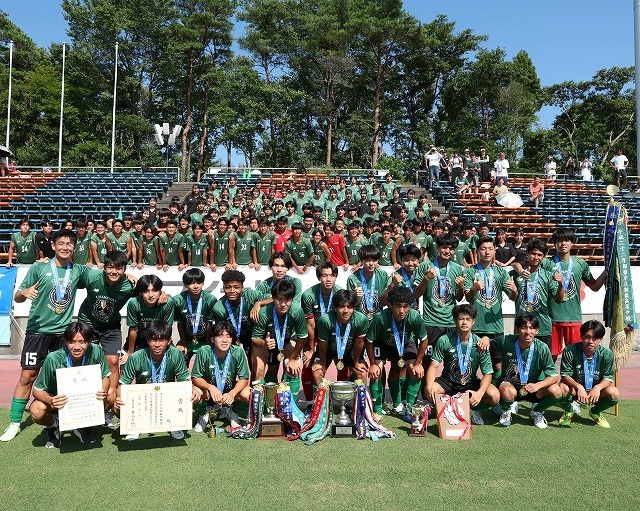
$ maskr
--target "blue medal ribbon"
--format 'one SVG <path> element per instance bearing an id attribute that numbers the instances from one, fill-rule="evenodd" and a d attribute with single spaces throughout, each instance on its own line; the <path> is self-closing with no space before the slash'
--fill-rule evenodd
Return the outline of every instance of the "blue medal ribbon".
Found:
<path id="1" fill-rule="evenodd" d="M 168 349 L 164 354 L 158 371 L 150 354 L 150 363 L 151 369 L 152 383 L 162 383 L 165 378 L 166 367 L 167 361 L 167 355 Z"/>
<path id="2" fill-rule="evenodd" d="M 537 289 L 538 285 L 539 275 L 540 273 L 538 269 L 532 276 L 533 280 L 532 282 L 528 281 L 526 283 L 526 294 L 528 303 L 533 304 L 534 302 Z"/>
<path id="3" fill-rule="evenodd" d="M 325 306 L 325 304 L 323 296 L 320 288 L 319 287 L 318 294 L 318 301 L 320 310 L 322 315 L 326 315 L 331 307 L 331 306 L 334 293 L 334 289 L 332 287 L 329 297 L 328 302 L 328 306 Z"/>
<path id="4" fill-rule="evenodd" d="M 415 280 L 415 276 L 413 275 L 410 277 L 405 270 L 403 266 L 400 269 L 400 273 L 406 285 L 409 289 L 413 290 L 413 285 L 412 281 Z"/>
<path id="5" fill-rule="evenodd" d="M 67 356 L 67 367 L 69 368 L 73 367 L 73 363 L 72 358 L 70 353 L 68 351 Z M 84 354 L 81 362 L 81 366 L 84 366 L 86 361 L 86 351 L 85 354 Z"/>
<path id="6" fill-rule="evenodd" d="M 439 298 L 443 299 L 446 295 L 446 288 L 447 276 L 449 271 L 450 263 L 447 263 L 444 276 L 441 275 L 440 271 L 440 267 L 437 258 L 433 262 L 436 269 L 437 269 L 437 273 L 436 277 L 438 282 L 439 288 Z"/>
<path id="7" fill-rule="evenodd" d="M 284 349 L 285 339 L 289 314 L 288 313 L 285 315 L 284 324 L 281 330 L 278 316 L 274 305 L 273 311 L 273 315 L 274 331 L 276 339 L 278 351 L 282 351 Z"/>
<path id="8" fill-rule="evenodd" d="M 242 324 L 243 304 L 243 297 L 241 296 L 239 307 L 239 313 L 237 322 L 231 304 L 228 298 L 225 297 L 224 304 L 228 314 L 230 320 L 236 331 L 237 336 L 240 337 Z"/>
<path id="9" fill-rule="evenodd" d="M 352 325 L 350 320 L 345 327 L 344 335 L 340 336 L 340 325 L 336 318 L 335 326 L 336 348 L 338 359 L 342 360 L 344 357 Z"/>
<path id="10" fill-rule="evenodd" d="M 458 363 L 461 374 L 464 377 L 466 374 L 469 364 L 471 356 L 473 344 L 473 335 L 471 334 L 467 343 L 467 347 L 465 352 L 463 356 L 462 349 L 462 343 L 459 335 L 457 335 L 457 340 L 456 347 L 458 358 Z"/>
<path id="11" fill-rule="evenodd" d="M 375 272 L 372 276 L 370 283 L 370 287 L 367 288 L 366 278 L 362 269 L 360 269 L 359 272 L 360 279 L 363 289 L 364 297 L 367 310 L 373 312 L 374 306 L 374 301 L 375 283 L 376 279 Z"/>
<path id="12" fill-rule="evenodd" d="M 569 258 L 568 265 L 566 272 L 562 271 L 561 263 L 557 255 L 555 255 L 554 260 L 557 271 L 561 274 L 562 278 L 562 282 L 563 288 L 566 292 L 568 290 L 571 277 L 572 279 L 573 258 L 571 257 Z"/>
<path id="13" fill-rule="evenodd" d="M 532 341 L 528 354 L 526 363 L 523 367 L 522 355 L 521 350 L 519 344 L 519 340 L 516 339 L 515 344 L 515 349 L 518 367 L 520 382 L 522 385 L 526 385 L 528 382 L 529 373 L 531 368 L 535 346 Z"/>
<path id="14" fill-rule="evenodd" d="M 211 348 L 213 353 L 214 365 L 214 373 L 216 382 L 216 386 L 221 393 L 223 393 L 226 384 L 226 380 L 229 370 L 232 357 L 231 354 L 232 347 L 231 345 L 225 357 L 224 362 L 223 369 L 221 373 L 217 355 L 215 352 L 215 348 L 212 346 Z"/>
<path id="15" fill-rule="evenodd" d="M 64 301 L 64 299 L 69 283 L 71 272 L 72 267 L 71 263 L 67 263 L 65 270 L 64 278 L 61 285 L 57 269 L 55 262 L 55 258 L 50 260 L 50 265 L 52 272 L 54 283 L 55 288 L 56 302 L 60 303 Z"/>
<path id="16" fill-rule="evenodd" d="M 598 356 L 597 349 L 590 362 L 587 358 L 583 352 L 583 364 L 585 389 L 588 391 L 592 389 L 593 387 L 595 372 Z"/>
<path id="17" fill-rule="evenodd" d="M 492 301 L 494 294 L 494 282 L 495 284 L 494 275 L 494 270 L 492 265 L 489 265 L 486 269 L 482 267 L 482 265 L 478 263 L 477 268 L 482 276 L 484 281 L 485 287 L 485 294 L 488 301 Z M 488 274 L 486 273 L 488 269 Z"/>
<path id="18" fill-rule="evenodd" d="M 202 309 L 204 299 L 202 295 L 198 301 L 195 316 L 194 316 L 191 297 L 188 293 L 186 296 L 186 301 L 189 314 L 192 319 L 192 331 L 194 336 L 196 336 L 201 319 Z"/>
<path id="19" fill-rule="evenodd" d="M 392 327 L 395 343 L 398 353 L 401 359 L 403 357 L 405 348 L 406 330 L 406 317 L 403 321 L 403 325 L 402 336 L 400 336 L 399 331 L 397 327 L 396 322 L 391 314 L 391 319 Z"/>

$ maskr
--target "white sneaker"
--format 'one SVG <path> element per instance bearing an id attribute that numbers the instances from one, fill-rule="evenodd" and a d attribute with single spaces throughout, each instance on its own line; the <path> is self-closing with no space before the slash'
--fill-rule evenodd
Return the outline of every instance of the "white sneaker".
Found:
<path id="1" fill-rule="evenodd" d="M 545 429 L 547 426 L 547 421 L 543 413 L 537 412 L 533 410 L 532 410 L 530 414 L 530 415 L 533 420 L 535 426 L 541 429 Z"/>
<path id="2" fill-rule="evenodd" d="M 139 438 L 139 434 L 127 434 L 125 438 L 126 441 L 133 441 L 138 439 Z"/>
<path id="3" fill-rule="evenodd" d="M 177 431 L 171 431 L 170 433 L 172 437 L 173 438 L 177 440 L 181 440 L 185 438 L 185 436 L 184 432 L 180 430 L 175 430 Z"/>
<path id="4" fill-rule="evenodd" d="M 110 410 L 105 413 L 105 425 L 108 427 L 114 427 L 116 424 L 114 417 L 114 413 L 113 410 Z"/>
<path id="5" fill-rule="evenodd" d="M 572 407 L 573 412 L 577 415 L 580 415 L 581 413 L 581 407 L 580 402 L 576 401 L 572 401 L 571 405 Z"/>
<path id="6" fill-rule="evenodd" d="M 472 424 L 477 425 L 483 425 L 485 424 L 481 413 L 479 410 L 472 410 L 474 409 L 470 410 Z"/>
<path id="7" fill-rule="evenodd" d="M 505 410 L 505 412 L 504 410 L 500 416 L 499 421 L 499 422 L 502 426 L 507 427 L 511 425 L 511 417 L 512 413 L 511 410 Z"/>
<path id="8" fill-rule="evenodd" d="M 21 430 L 19 422 L 10 422 L 9 426 L 5 429 L 3 434 L 0 438 L 0 441 L 7 442 L 12 440 L 19 434 Z"/>
<path id="9" fill-rule="evenodd" d="M 513 401 L 510 407 L 510 409 L 511 413 L 516 414 L 518 414 L 519 408 L 519 402 L 517 401 Z"/>
<path id="10" fill-rule="evenodd" d="M 200 416 L 198 420 L 193 429 L 193 431 L 199 433 L 204 432 L 208 424 L 209 420 L 209 415 L 210 414 L 206 413 L 205 414 Z"/>

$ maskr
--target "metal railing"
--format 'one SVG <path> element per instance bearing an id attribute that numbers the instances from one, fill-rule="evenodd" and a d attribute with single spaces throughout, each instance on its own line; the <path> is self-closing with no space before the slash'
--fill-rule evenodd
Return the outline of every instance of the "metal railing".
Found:
<path id="1" fill-rule="evenodd" d="M 174 177 L 179 183 L 180 177 L 180 171 L 179 167 L 113 167 L 113 173 L 126 172 L 150 172 L 165 173 Z M 86 173 L 111 173 L 111 168 L 108 166 L 89 166 L 85 167 L 79 166 L 64 166 L 60 168 L 61 172 L 70 174 L 83 172 Z M 16 175 L 34 173 L 58 173 L 58 166 L 30 166 L 20 165 L 16 167 L 15 173 L 9 175 Z"/>

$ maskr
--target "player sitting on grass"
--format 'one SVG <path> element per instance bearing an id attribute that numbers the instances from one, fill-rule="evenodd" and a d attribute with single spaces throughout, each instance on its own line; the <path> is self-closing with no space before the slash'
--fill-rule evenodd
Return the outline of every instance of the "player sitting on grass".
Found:
<path id="1" fill-rule="evenodd" d="M 44 426 L 47 434 L 47 440 L 45 447 L 50 448 L 59 447 L 61 441 L 57 411 L 65 406 L 69 398 L 63 394 L 58 394 L 56 373 L 56 369 L 85 365 L 100 365 L 102 380 L 102 389 L 96 392 L 96 399 L 105 403 L 105 411 L 113 404 L 113 400 L 108 398 L 110 373 L 102 348 L 96 344 L 92 344 L 93 336 L 93 330 L 89 325 L 82 322 L 73 322 L 68 325 L 63 334 L 65 346 L 48 354 L 33 389 L 34 400 L 30 407 L 30 413 L 34 422 Z M 91 433 L 91 428 L 74 429 L 74 434 L 84 443 L 94 443 L 95 439 Z"/>

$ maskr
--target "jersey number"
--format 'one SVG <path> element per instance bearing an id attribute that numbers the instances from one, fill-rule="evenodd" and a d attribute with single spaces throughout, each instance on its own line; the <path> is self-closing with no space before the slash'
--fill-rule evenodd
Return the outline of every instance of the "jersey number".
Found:
<path id="1" fill-rule="evenodd" d="M 25 366 L 33 366 L 37 364 L 37 352 L 25 352 L 25 360 L 24 362 Z"/>

